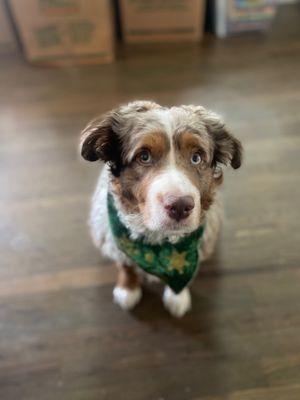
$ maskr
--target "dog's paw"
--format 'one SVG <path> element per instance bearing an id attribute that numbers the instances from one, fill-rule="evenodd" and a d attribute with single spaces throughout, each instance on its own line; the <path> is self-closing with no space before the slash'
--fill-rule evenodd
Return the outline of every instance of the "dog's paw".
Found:
<path id="1" fill-rule="evenodd" d="M 119 305 L 122 309 L 126 310 L 130 310 L 134 308 L 138 303 L 141 299 L 142 295 L 142 291 L 140 287 L 138 287 L 134 289 L 129 289 L 118 286 L 116 286 L 113 291 L 113 298 L 115 303 Z"/>
<path id="2" fill-rule="evenodd" d="M 165 308 L 175 317 L 179 318 L 183 316 L 185 313 L 191 309 L 191 296 L 189 291 L 190 290 L 186 288 L 182 290 L 179 294 L 175 294 L 169 287 L 165 287 L 164 293 L 163 296 L 163 300 Z"/>

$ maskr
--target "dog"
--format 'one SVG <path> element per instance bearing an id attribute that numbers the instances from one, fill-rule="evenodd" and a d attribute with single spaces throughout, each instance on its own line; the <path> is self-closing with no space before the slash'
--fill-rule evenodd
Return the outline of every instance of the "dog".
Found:
<path id="1" fill-rule="evenodd" d="M 88 124 L 81 134 L 81 154 L 84 159 L 93 162 L 100 160 L 104 163 L 92 202 L 90 218 L 90 226 L 94 245 L 106 256 L 113 260 L 118 268 L 118 277 L 113 293 L 114 300 L 121 308 L 129 310 L 136 306 L 142 297 L 141 282 L 144 275 L 163 280 L 166 284 L 163 294 L 163 302 L 167 310 L 175 317 L 182 317 L 191 307 L 191 297 L 188 285 L 197 272 L 198 264 L 208 259 L 213 253 L 222 221 L 222 204 L 218 191 L 223 179 L 223 167 L 229 164 L 235 169 L 240 167 L 242 160 L 242 146 L 239 140 L 231 134 L 219 116 L 201 106 L 192 105 L 166 108 L 151 101 L 135 101 L 120 106 Z"/>

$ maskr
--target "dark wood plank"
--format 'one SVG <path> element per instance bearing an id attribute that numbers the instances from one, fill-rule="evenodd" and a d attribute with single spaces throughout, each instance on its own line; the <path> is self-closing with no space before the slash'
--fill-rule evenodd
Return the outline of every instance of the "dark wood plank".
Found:
<path id="1" fill-rule="evenodd" d="M 0 103 L 0 399 L 79 400 L 107 399 L 236 400 L 295 400 L 300 398 L 300 284 L 299 152 L 300 46 L 299 5 L 281 8 L 272 30 L 266 35 L 248 35 L 220 41 L 208 36 L 202 46 L 186 45 L 133 46 L 121 49 L 115 64 L 87 68 L 55 69 L 40 69 L 29 66 L 14 52 L 2 54 L 0 65 L 1 86 Z M 245 145 L 245 162 L 241 171 L 228 171 L 223 191 L 227 216 L 216 255 L 202 270 L 193 287 L 193 311 L 181 320 L 173 320 L 162 307 L 160 286 L 146 287 L 143 300 L 133 313 L 124 313 L 112 303 L 111 294 L 116 272 L 92 246 L 86 223 L 89 201 L 100 167 L 80 162 L 77 152 L 78 132 L 90 118 L 120 103 L 137 98 L 151 98 L 165 104 L 200 103 L 221 113 Z"/>

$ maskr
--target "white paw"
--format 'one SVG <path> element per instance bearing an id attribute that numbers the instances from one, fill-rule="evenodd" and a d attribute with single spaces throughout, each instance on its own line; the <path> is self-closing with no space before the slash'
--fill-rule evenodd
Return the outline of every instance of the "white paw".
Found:
<path id="1" fill-rule="evenodd" d="M 113 291 L 113 298 L 115 303 L 119 305 L 122 309 L 126 310 L 130 310 L 134 308 L 140 300 L 142 296 L 142 292 L 140 287 L 131 290 L 123 287 L 116 286 Z"/>
<path id="2" fill-rule="evenodd" d="M 178 318 L 182 317 L 185 313 L 191 309 L 191 296 L 189 291 L 190 290 L 186 288 L 182 290 L 179 294 L 175 294 L 169 287 L 165 287 L 164 293 L 163 296 L 163 300 L 165 307 L 173 316 Z"/>

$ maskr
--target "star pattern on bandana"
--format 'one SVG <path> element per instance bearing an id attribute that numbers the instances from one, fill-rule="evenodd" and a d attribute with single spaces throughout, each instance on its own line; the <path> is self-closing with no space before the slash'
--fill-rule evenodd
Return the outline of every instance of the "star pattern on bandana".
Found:
<path id="1" fill-rule="evenodd" d="M 179 273 L 183 273 L 183 270 L 187 264 L 186 255 L 187 257 L 187 252 L 179 252 L 175 250 L 173 250 L 170 256 L 170 263 L 169 270 L 173 270 L 174 269 L 178 271 Z"/>
<path id="2" fill-rule="evenodd" d="M 132 256 L 138 255 L 139 253 L 134 244 L 131 240 L 124 235 L 119 239 L 119 244 L 121 248 L 122 249 L 128 254 Z"/>
<path id="3" fill-rule="evenodd" d="M 145 255 L 145 259 L 148 263 L 152 263 L 153 262 L 155 257 L 154 253 L 150 252 L 146 252 Z"/>

